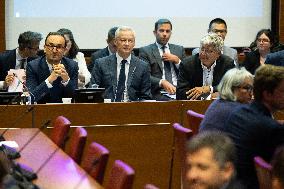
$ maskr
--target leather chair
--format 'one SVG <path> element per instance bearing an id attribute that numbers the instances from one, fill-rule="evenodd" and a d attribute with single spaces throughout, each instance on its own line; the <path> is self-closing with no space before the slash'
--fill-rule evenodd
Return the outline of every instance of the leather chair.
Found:
<path id="1" fill-rule="evenodd" d="M 192 131 L 195 136 L 198 132 L 200 124 L 204 117 L 204 115 L 202 114 L 200 114 L 191 110 L 188 110 L 187 113 L 187 118 L 189 126 L 189 127 Z"/>
<path id="2" fill-rule="evenodd" d="M 81 166 L 85 171 L 89 173 L 96 181 L 102 185 L 105 171 L 109 156 L 109 150 L 107 149 L 103 146 L 95 142 L 92 142 L 89 146 L 85 155 L 85 156 L 82 161 Z"/>
<path id="3" fill-rule="evenodd" d="M 84 128 L 80 127 L 77 127 L 74 131 L 70 139 L 70 150 L 66 153 L 78 164 L 80 164 L 81 160 L 81 159 L 85 145 L 87 137 L 87 132 Z"/>
<path id="4" fill-rule="evenodd" d="M 66 117 L 62 116 L 58 116 L 54 121 L 52 126 L 53 126 L 50 137 L 53 142 L 59 147 L 63 149 L 64 149 L 70 127 L 71 123 Z"/>
<path id="5" fill-rule="evenodd" d="M 254 163 L 258 180 L 259 184 L 259 188 L 262 189 L 271 189 L 272 187 L 272 177 L 271 173 L 272 165 L 264 160 L 264 159 L 258 156 L 257 156 L 255 157 L 254 158 Z"/>
<path id="6" fill-rule="evenodd" d="M 131 189 L 133 184 L 135 172 L 134 171 L 131 167 L 122 161 L 120 160 L 115 160 L 114 164 L 113 164 L 108 182 L 105 188 L 106 189 Z"/>

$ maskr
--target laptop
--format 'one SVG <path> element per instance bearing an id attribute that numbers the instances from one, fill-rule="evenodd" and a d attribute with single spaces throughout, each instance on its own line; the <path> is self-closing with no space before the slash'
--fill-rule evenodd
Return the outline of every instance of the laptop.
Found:
<path id="1" fill-rule="evenodd" d="M 84 89 L 75 89 L 75 93 L 74 102 L 77 103 L 100 103 L 104 102 L 104 96 L 105 88 L 86 88 Z"/>

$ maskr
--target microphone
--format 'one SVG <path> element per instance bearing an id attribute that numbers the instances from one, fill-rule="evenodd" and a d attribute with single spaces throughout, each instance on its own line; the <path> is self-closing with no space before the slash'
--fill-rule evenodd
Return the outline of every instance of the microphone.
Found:
<path id="1" fill-rule="evenodd" d="M 26 90 L 26 92 L 32 96 L 34 98 L 30 100 L 32 101 L 27 100 L 23 103 L 31 103 L 29 104 L 33 103 L 31 102 L 36 103 L 34 94 L 31 92 L 30 91 L 28 87 L 23 83 L 17 75 L 16 73 L 13 73 L 13 76 L 17 78 L 18 80 L 23 86 Z M 23 93 L 24 95 L 24 92 Z"/>
<path id="2" fill-rule="evenodd" d="M 0 141 L 5 141 L 4 134 L 11 128 L 7 128 L 1 133 L 0 137 Z"/>

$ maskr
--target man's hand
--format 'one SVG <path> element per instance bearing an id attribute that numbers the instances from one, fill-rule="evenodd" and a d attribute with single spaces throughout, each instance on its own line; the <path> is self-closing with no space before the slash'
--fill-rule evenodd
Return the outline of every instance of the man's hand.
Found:
<path id="1" fill-rule="evenodd" d="M 53 69 L 49 77 L 48 78 L 49 83 L 51 83 L 52 85 L 53 81 L 54 81 L 58 78 L 56 77 L 61 77 L 64 83 L 65 82 L 69 79 L 69 76 L 63 64 L 53 64 Z"/>
<path id="2" fill-rule="evenodd" d="M 164 91 L 165 90 L 170 94 L 175 94 L 176 92 L 176 87 L 166 80 L 162 80 L 161 85 L 163 89 L 164 87 Z"/>
<path id="3" fill-rule="evenodd" d="M 209 93 L 210 91 L 210 87 L 208 86 L 204 86 L 200 87 L 196 87 L 186 92 L 187 98 L 191 100 L 195 100 L 199 98 L 202 94 Z"/>
<path id="4" fill-rule="evenodd" d="M 4 86 L 5 88 L 9 86 L 13 83 L 14 79 L 14 75 L 10 74 L 11 75 L 8 74 L 5 78 Z"/>
<path id="5" fill-rule="evenodd" d="M 176 64 L 178 64 L 180 60 L 176 55 L 169 53 L 164 53 L 162 56 L 163 61 L 167 61 L 172 62 Z"/>

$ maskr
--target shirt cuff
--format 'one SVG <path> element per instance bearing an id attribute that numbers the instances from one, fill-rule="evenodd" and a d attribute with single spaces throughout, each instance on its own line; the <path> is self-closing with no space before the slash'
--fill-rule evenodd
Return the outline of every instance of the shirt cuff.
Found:
<path id="1" fill-rule="evenodd" d="M 214 86 L 209 86 L 210 88 L 210 94 L 212 94 L 214 90 L 213 87 Z"/>
<path id="2" fill-rule="evenodd" d="M 0 81 L 0 89 L 4 89 L 4 81 Z"/>
<path id="3" fill-rule="evenodd" d="M 159 87 L 162 87 L 161 84 L 163 80 L 164 80 L 166 79 L 161 79 L 159 82 Z"/>
<path id="4" fill-rule="evenodd" d="M 60 82 L 65 86 L 67 86 L 70 80 L 70 77 L 66 82 L 62 81 Z"/>
<path id="5" fill-rule="evenodd" d="M 47 80 L 49 79 L 46 79 L 45 82 L 48 88 L 52 88 L 53 87 L 51 83 L 50 85 L 50 82 Z"/>

